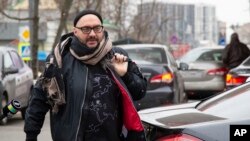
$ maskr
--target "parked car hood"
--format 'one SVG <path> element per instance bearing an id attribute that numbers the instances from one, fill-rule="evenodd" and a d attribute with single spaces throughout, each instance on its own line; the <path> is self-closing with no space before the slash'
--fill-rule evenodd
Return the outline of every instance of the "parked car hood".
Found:
<path id="1" fill-rule="evenodd" d="M 204 123 L 210 121 L 212 121 L 223 120 L 224 118 L 219 117 L 207 114 L 195 109 L 195 106 L 200 102 L 195 102 L 191 103 L 183 104 L 178 105 L 161 107 L 148 109 L 140 111 L 139 112 L 140 117 L 143 122 L 165 128 L 185 128 L 182 126 L 191 125 L 189 124 Z"/>

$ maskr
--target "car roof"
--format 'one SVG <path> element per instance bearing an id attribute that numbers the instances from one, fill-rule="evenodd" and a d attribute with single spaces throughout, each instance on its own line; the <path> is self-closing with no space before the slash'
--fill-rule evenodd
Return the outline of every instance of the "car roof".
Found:
<path id="1" fill-rule="evenodd" d="M 196 50 L 200 49 L 198 50 L 211 49 L 225 49 L 223 47 L 219 46 L 208 46 L 204 47 L 197 47 L 192 49 L 198 49 Z"/>
<path id="2" fill-rule="evenodd" d="M 157 44 L 126 44 L 122 45 L 116 45 L 116 47 L 127 48 L 143 48 L 147 47 L 160 48 L 164 48 L 168 49 L 169 48 L 165 45 Z"/>
<path id="3" fill-rule="evenodd" d="M 18 51 L 14 48 L 12 47 L 3 46 L 0 46 L 0 51 L 3 52 L 12 51 L 10 50 L 14 51 Z"/>

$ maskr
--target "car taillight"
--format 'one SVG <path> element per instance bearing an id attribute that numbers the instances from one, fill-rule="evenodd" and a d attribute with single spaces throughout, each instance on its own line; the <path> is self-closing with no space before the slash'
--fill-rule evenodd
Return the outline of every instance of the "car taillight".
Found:
<path id="1" fill-rule="evenodd" d="M 167 83 L 171 83 L 172 82 L 174 77 L 172 73 L 162 73 L 164 74 L 157 75 L 153 77 L 150 79 L 150 83 L 161 83 L 162 82 Z"/>
<path id="2" fill-rule="evenodd" d="M 202 141 L 202 140 L 193 136 L 185 134 L 175 134 L 177 135 L 172 135 L 164 137 L 161 138 L 156 141 Z"/>
<path id="3" fill-rule="evenodd" d="M 220 68 L 216 69 L 208 70 L 207 74 L 210 75 L 224 75 L 229 71 L 225 68 Z"/>
<path id="4" fill-rule="evenodd" d="M 226 84 L 227 86 L 234 85 L 239 85 L 244 83 L 248 77 L 244 76 L 238 76 L 230 74 L 227 74 L 226 77 Z"/>

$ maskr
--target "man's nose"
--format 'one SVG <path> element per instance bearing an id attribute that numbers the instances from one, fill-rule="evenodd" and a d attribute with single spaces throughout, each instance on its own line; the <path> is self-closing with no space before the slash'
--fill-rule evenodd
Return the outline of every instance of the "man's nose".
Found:
<path id="1" fill-rule="evenodd" d="M 93 29 L 92 29 L 89 34 L 89 36 L 95 36 L 96 35 Z"/>

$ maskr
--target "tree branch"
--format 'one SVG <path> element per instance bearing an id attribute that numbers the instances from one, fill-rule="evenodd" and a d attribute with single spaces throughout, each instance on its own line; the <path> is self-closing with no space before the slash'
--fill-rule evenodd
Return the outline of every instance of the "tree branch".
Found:
<path id="1" fill-rule="evenodd" d="M 10 19 L 17 20 L 32 20 L 34 19 L 30 17 L 24 18 L 22 18 L 11 16 L 4 12 L 5 11 L 0 8 L 0 13 L 6 17 Z"/>

